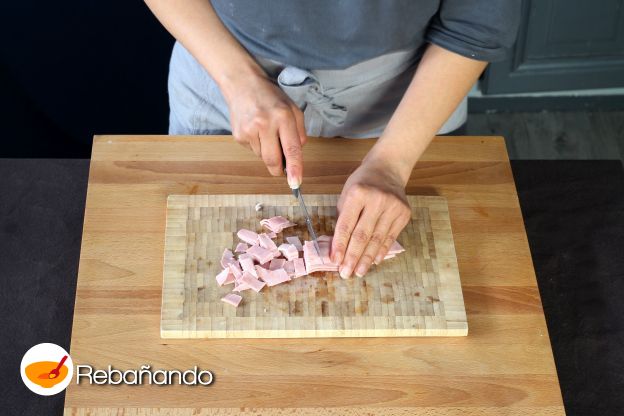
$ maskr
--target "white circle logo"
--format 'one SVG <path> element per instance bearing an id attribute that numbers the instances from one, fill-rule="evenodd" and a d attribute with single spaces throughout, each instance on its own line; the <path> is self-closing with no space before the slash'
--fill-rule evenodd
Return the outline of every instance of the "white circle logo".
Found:
<path id="1" fill-rule="evenodd" d="M 41 343 L 30 348 L 25 354 L 22 359 L 20 369 L 23 382 L 30 390 L 37 394 L 47 396 L 54 395 L 64 390 L 71 382 L 73 375 L 73 363 L 71 358 L 67 352 L 61 347 L 55 344 L 49 343 Z"/>

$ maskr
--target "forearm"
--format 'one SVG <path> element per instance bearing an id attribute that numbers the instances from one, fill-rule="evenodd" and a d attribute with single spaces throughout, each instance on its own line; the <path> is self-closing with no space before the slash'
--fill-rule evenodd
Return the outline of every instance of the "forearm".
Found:
<path id="1" fill-rule="evenodd" d="M 238 82 L 255 75 L 265 76 L 264 71 L 238 42 L 223 24 L 215 12 L 209 0 L 145 0 L 146 4 L 163 25 L 198 61 L 208 72 L 219 86 L 224 95 L 234 94 Z"/>
<path id="2" fill-rule="evenodd" d="M 486 62 L 469 59 L 434 45 L 429 45 L 405 94 L 382 135 L 365 159 L 390 160 L 395 165 L 403 183 L 407 182 L 414 166 L 440 128 L 456 108 L 485 68 Z"/>

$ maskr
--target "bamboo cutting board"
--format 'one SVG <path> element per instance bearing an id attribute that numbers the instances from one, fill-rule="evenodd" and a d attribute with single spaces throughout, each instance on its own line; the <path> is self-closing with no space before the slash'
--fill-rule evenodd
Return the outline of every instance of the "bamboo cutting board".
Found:
<path id="1" fill-rule="evenodd" d="M 237 309 L 219 300 L 232 290 L 232 285 L 219 287 L 214 278 L 220 270 L 220 258 L 225 247 L 233 249 L 238 241 L 236 233 L 241 227 L 261 232 L 260 219 L 281 214 L 298 225 L 283 231 L 274 241 L 279 245 L 286 236 L 297 235 L 303 240 L 310 240 L 297 202 L 291 195 L 169 195 L 167 205 L 167 214 L 161 324 L 161 338 L 230 338 L 409 336 L 467 336 L 467 322 L 446 200 L 435 196 L 408 196 L 412 211 L 412 220 L 397 239 L 407 251 L 372 268 L 365 277 L 342 280 L 337 273 L 320 272 L 279 285 L 265 288 L 259 293 L 248 290 L 241 293 L 243 300 Z M 306 202 L 318 235 L 334 235 L 337 195 L 318 195 L 308 194 Z M 257 213 L 253 207 L 259 202 L 263 204 L 263 210 Z"/>

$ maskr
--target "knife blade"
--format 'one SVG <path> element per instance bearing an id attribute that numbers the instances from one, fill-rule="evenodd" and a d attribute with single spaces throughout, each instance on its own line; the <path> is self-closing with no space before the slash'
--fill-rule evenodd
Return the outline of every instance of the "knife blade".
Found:
<path id="1" fill-rule="evenodd" d="M 310 217 L 302 195 L 300 188 L 295 188 L 297 189 L 292 189 L 293 194 L 298 201 L 302 212 L 305 218 L 305 220 L 309 234 L 312 239 L 313 243 L 321 261 L 323 261 L 317 239 L 317 236 L 312 225 L 312 221 Z"/>
<path id="2" fill-rule="evenodd" d="M 315 248 L 320 258 L 322 263 L 324 263 L 321 254 L 319 244 L 318 246 L 317 236 L 312 225 L 312 221 L 309 214 L 299 187 L 299 188 L 291 188 L 293 195 L 298 201 L 302 212 L 304 216 L 307 227 L 309 234 L 312 239 Z M 286 167 L 286 158 L 284 153 L 282 149 L 282 165 L 285 175 L 288 175 Z M 281 141 L 280 146 L 281 148 Z"/>

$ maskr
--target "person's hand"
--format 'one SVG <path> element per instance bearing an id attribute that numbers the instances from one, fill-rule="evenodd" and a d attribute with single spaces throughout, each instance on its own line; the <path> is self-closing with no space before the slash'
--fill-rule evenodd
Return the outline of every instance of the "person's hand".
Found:
<path id="1" fill-rule="evenodd" d="M 405 193 L 405 183 L 398 172 L 394 172 L 392 164 L 382 160 L 366 160 L 352 173 L 346 182 L 337 205 L 338 217 L 332 242 L 331 257 L 333 262 L 340 264 L 339 270 L 341 278 L 349 278 L 354 271 L 357 276 L 365 275 L 373 262 L 380 263 L 399 234 L 410 220 L 411 212 Z"/>
<path id="2" fill-rule="evenodd" d="M 275 176 L 282 175 L 283 170 L 282 161 L 282 152 L 285 157 L 288 180 L 290 188 L 297 188 L 301 183 L 303 171 L 303 164 L 302 147 L 307 140 L 305 130 L 303 113 L 278 86 L 265 76 L 251 76 L 232 88 L 230 94 L 224 94 L 229 108 L 232 133 L 236 141 L 242 145 L 250 148 L 257 156 L 261 157 L 271 174 Z"/>

